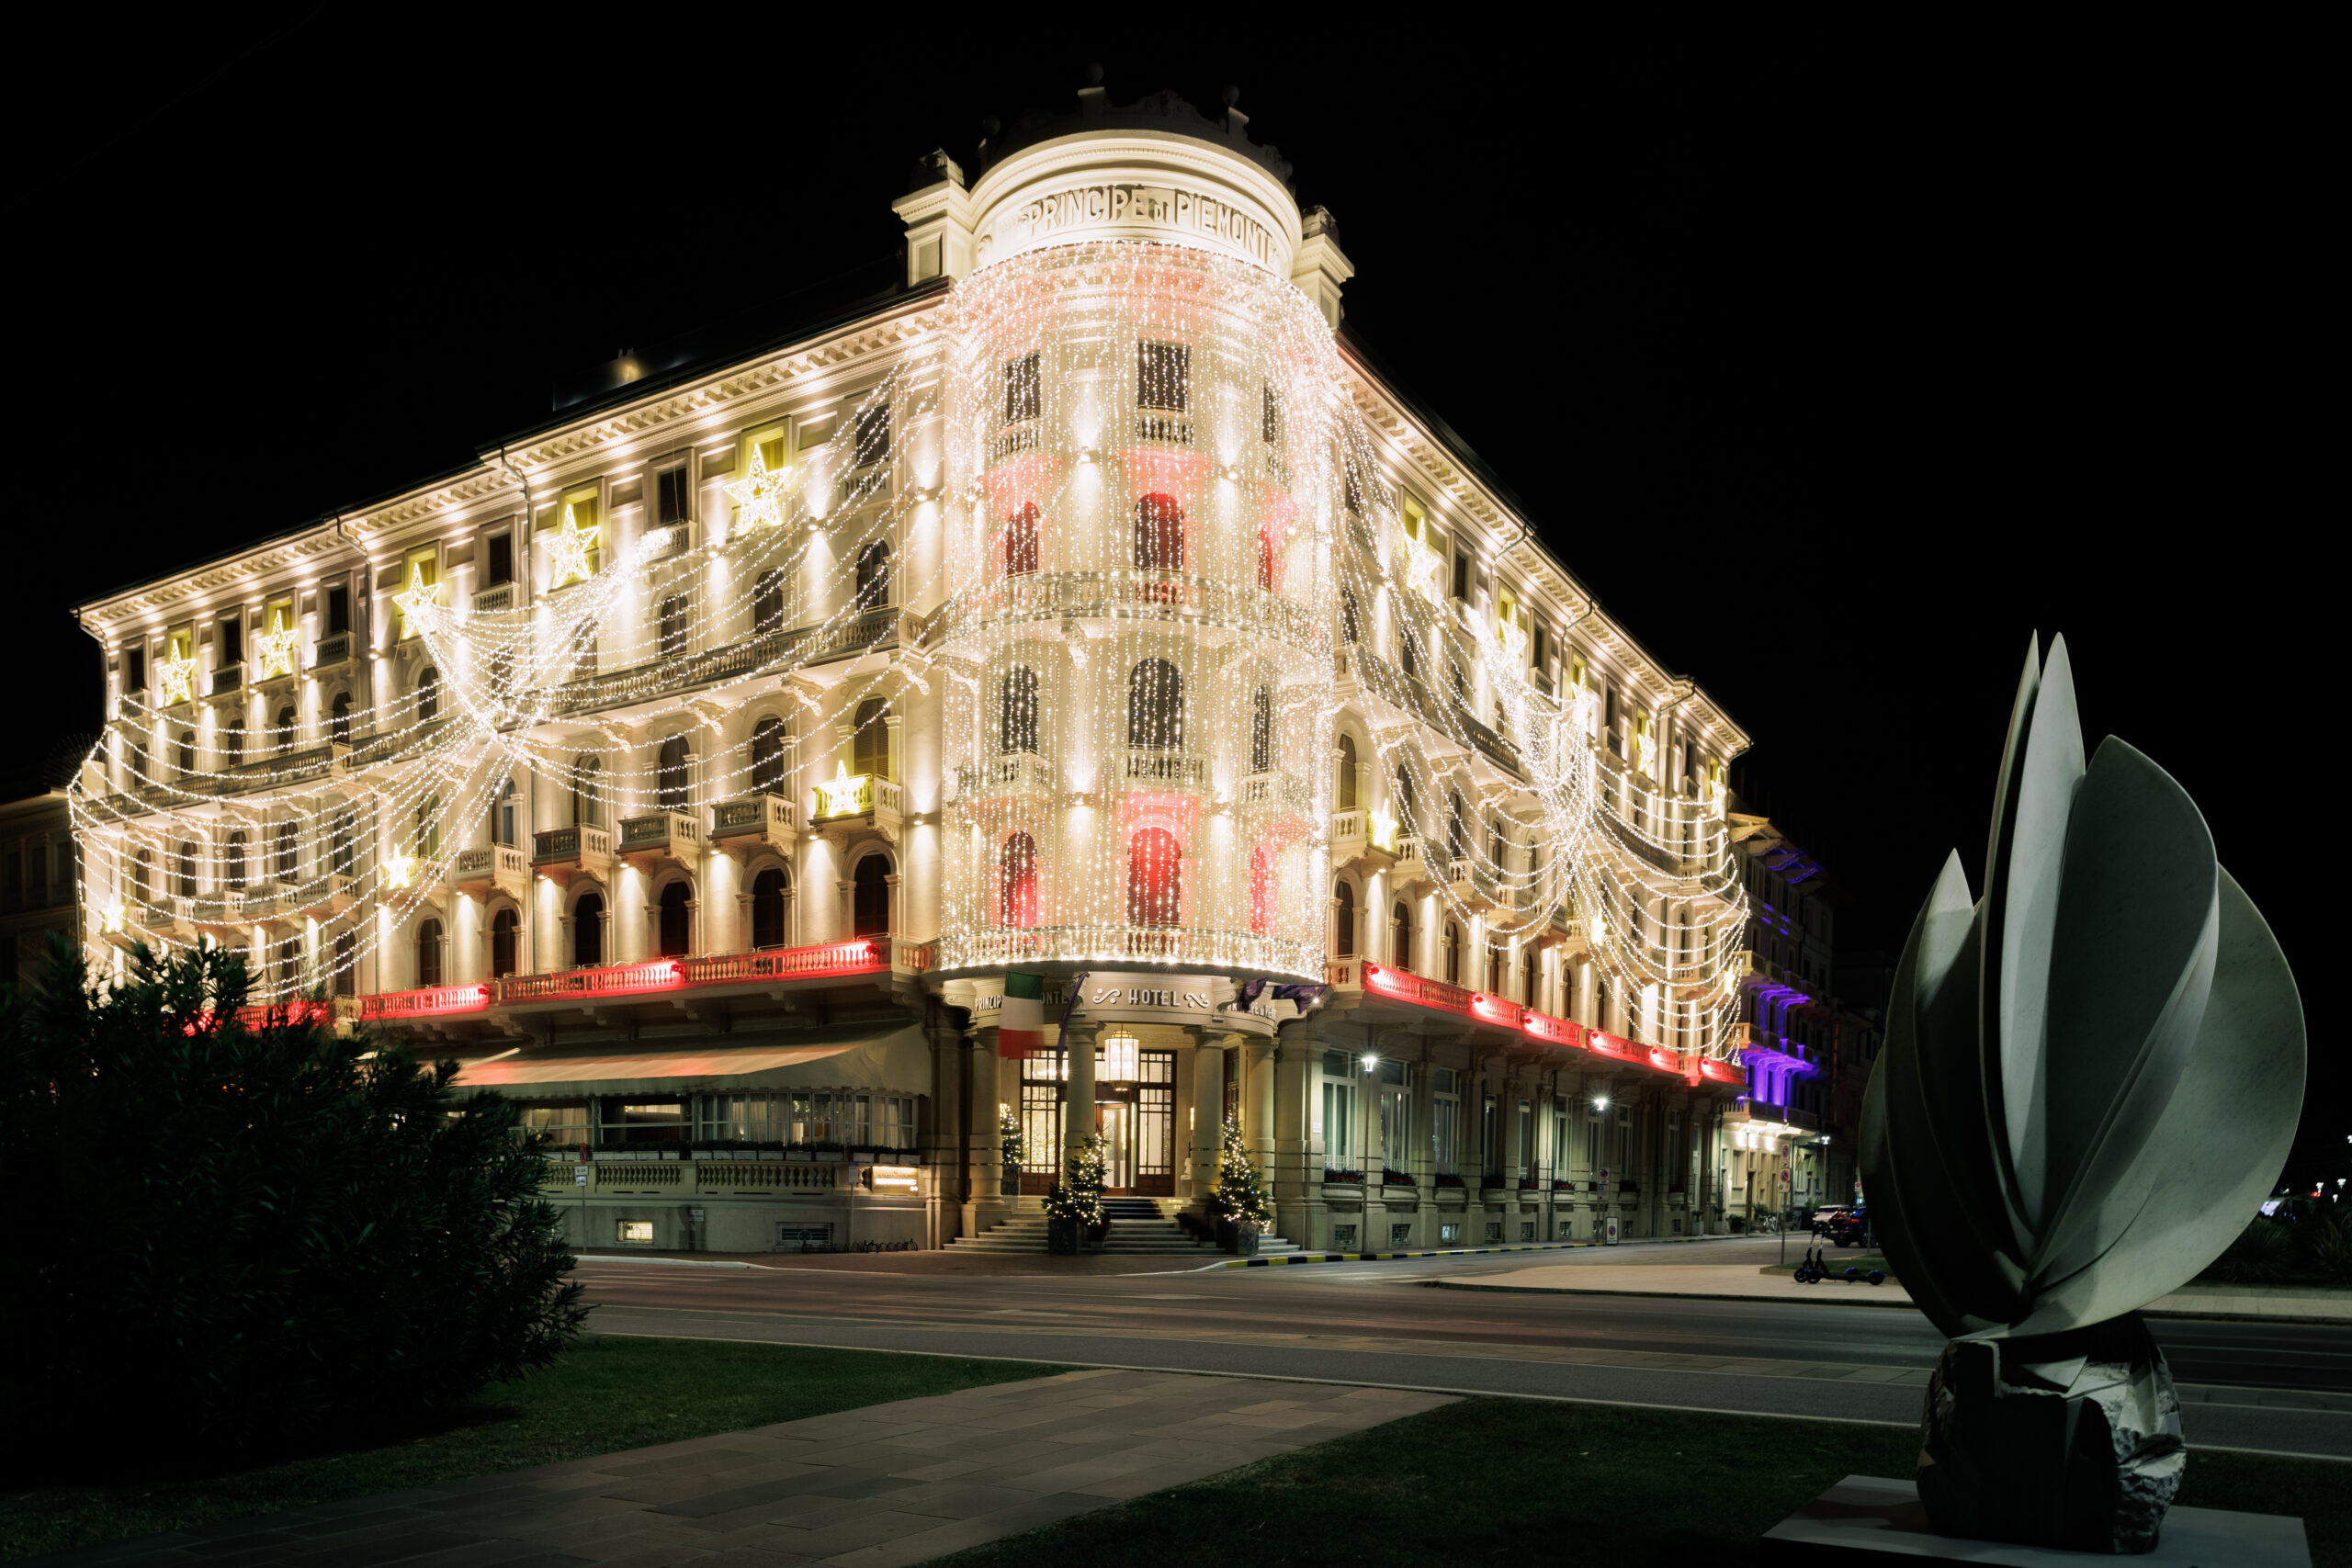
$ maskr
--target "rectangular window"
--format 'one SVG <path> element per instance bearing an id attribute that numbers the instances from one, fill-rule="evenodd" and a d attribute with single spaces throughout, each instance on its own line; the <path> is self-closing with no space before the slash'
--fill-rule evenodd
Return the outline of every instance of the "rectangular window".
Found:
<path id="1" fill-rule="evenodd" d="M 1500 1167 L 1500 1152 L 1498 1146 L 1496 1102 L 1492 1096 L 1484 1096 L 1482 1100 L 1482 1118 L 1480 1134 L 1482 1173 L 1498 1173 Z"/>
<path id="2" fill-rule="evenodd" d="M 243 659 L 242 613 L 224 619 L 220 623 L 217 639 L 219 653 L 216 666 L 223 668 L 242 665 Z"/>
<path id="3" fill-rule="evenodd" d="M 554 1104 L 527 1105 L 522 1108 L 520 1126 L 527 1133 L 547 1134 L 550 1145 L 557 1147 L 573 1147 L 592 1141 L 593 1128 L 587 1102 L 580 1101 Z"/>
<path id="4" fill-rule="evenodd" d="M 658 473 L 656 477 L 656 522 L 659 526 L 673 526 L 689 523 L 691 516 L 691 492 L 689 468 L 682 464 Z"/>
<path id="5" fill-rule="evenodd" d="M 1272 384 L 1262 384 L 1261 389 L 1261 441 L 1270 446 L 1280 442 L 1282 432 L 1281 406 Z"/>
<path id="6" fill-rule="evenodd" d="M 1457 552 L 1453 558 L 1453 569 L 1452 595 L 1454 599 L 1466 602 L 1470 596 L 1470 578 L 1471 563 L 1467 554 Z"/>
<path id="7" fill-rule="evenodd" d="M 1461 1111 L 1461 1073 L 1454 1069 L 1442 1068 L 1435 1070 L 1431 1137 L 1435 1171 L 1443 1174 L 1459 1174 Z"/>
<path id="8" fill-rule="evenodd" d="M 502 533 L 490 536 L 486 543 L 485 586 L 492 587 L 510 584 L 514 581 L 514 543 L 512 533 Z"/>
<path id="9" fill-rule="evenodd" d="M 1547 626 L 1538 618 L 1533 623 L 1532 628 L 1531 647 L 1532 662 L 1539 671 L 1547 669 L 1549 657 Z"/>
<path id="10" fill-rule="evenodd" d="M 1325 1052 L 1320 1102 L 1325 1169 L 1350 1173 L 1361 1168 L 1361 1152 L 1355 1131 L 1357 1111 L 1353 1058 L 1347 1052 Z"/>
<path id="11" fill-rule="evenodd" d="M 854 466 L 861 468 L 887 459 L 890 454 L 892 421 L 890 405 L 885 401 L 872 404 L 859 411 L 855 418 Z"/>
<path id="12" fill-rule="evenodd" d="M 684 596 L 673 595 L 662 600 L 659 620 L 659 654 L 664 660 L 684 658 L 687 649 L 686 602 Z"/>
<path id="13" fill-rule="evenodd" d="M 654 1228 L 651 1221 L 618 1220 L 616 1224 L 616 1242 L 624 1244 L 651 1245 L 654 1240 Z"/>
<path id="14" fill-rule="evenodd" d="M 786 434 L 782 425 L 752 433 L 750 445 L 752 452 L 766 471 L 775 474 L 787 466 Z"/>
<path id="15" fill-rule="evenodd" d="M 404 594 L 421 586 L 430 590 L 437 585 L 437 550 L 432 546 L 408 551 L 401 570 L 400 592 Z M 421 626 L 413 624 L 406 611 L 401 611 L 400 640 L 406 641 L 421 634 Z"/>
<path id="16" fill-rule="evenodd" d="M 1523 1174 L 1532 1174 L 1536 1164 L 1535 1152 L 1532 1146 L 1533 1121 L 1531 1102 L 1521 1100 L 1518 1102 L 1516 1124 L 1518 1168 Z"/>
<path id="17" fill-rule="evenodd" d="M 324 595 L 324 636 L 346 635 L 352 631 L 351 595 L 348 584 L 336 584 L 326 588 Z"/>
<path id="18" fill-rule="evenodd" d="M 126 693 L 143 692 L 147 686 L 146 671 L 146 650 L 143 645 L 126 649 L 123 689 Z"/>
<path id="19" fill-rule="evenodd" d="M 1007 362 L 1004 367 L 1004 423 L 1012 424 L 1039 418 L 1042 412 L 1042 378 L 1039 354 L 1032 353 Z"/>
<path id="20" fill-rule="evenodd" d="M 1408 1063 L 1384 1060 L 1379 1066 L 1379 1086 L 1383 1158 L 1385 1166 L 1409 1175 L 1413 1151 L 1411 1076 Z"/>
<path id="21" fill-rule="evenodd" d="M 1189 411 L 1189 345 L 1145 341 L 1137 344 L 1137 403 L 1139 408 L 1182 413 Z"/>
<path id="22" fill-rule="evenodd" d="M 296 631 L 295 601 L 288 596 L 269 600 L 266 605 L 261 623 L 268 636 L 286 638 L 282 645 L 260 644 L 260 678 L 294 675 L 299 659 L 289 634 Z"/>

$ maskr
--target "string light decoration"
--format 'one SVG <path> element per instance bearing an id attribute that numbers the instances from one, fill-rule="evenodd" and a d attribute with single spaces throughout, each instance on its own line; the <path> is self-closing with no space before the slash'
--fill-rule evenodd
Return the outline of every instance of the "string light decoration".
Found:
<path id="1" fill-rule="evenodd" d="M 1560 929 L 1584 946 L 1634 1037 L 1689 1054 L 1730 1055 L 1747 904 L 1727 839 L 1719 776 L 1693 800 L 1659 788 L 1657 732 L 1605 733 L 1581 671 L 1554 697 L 1532 683 L 1525 626 L 1449 597 L 1430 520 L 1403 508 L 1325 319 L 1298 289 L 1258 268 L 1184 245 L 1116 240 L 1028 251 L 977 270 L 956 286 L 930 334 L 824 443 L 771 468 L 757 444 L 721 517 L 690 547 L 657 530 L 619 551 L 570 503 L 541 536 L 548 590 L 504 611 L 447 604 L 415 567 L 395 604 L 435 675 L 350 711 L 345 743 L 276 744 L 265 757 L 231 758 L 235 790 L 161 763 L 175 742 L 164 715 L 130 701 L 73 794 L 74 818 L 113 934 L 225 942 L 267 962 L 258 994 L 282 999 L 409 939 L 416 920 L 454 905 L 453 859 L 513 780 L 537 779 L 595 828 L 673 806 L 646 732 L 691 744 L 697 797 L 718 800 L 776 786 L 729 728 L 754 700 L 793 705 L 786 776 L 807 779 L 827 818 L 867 810 L 873 780 L 828 757 L 840 735 L 873 734 L 910 691 L 941 695 L 940 971 L 1063 960 L 1324 978 L 1336 718 L 1352 705 L 1367 721 L 1370 841 L 1396 858 L 1394 885 L 1510 957 Z M 938 604 L 925 637 L 827 684 L 792 679 L 813 662 L 888 644 L 904 604 Z M 263 681 L 295 675 L 299 636 L 281 608 L 254 645 Z M 897 430 L 888 461 L 876 461 L 874 431 Z"/>

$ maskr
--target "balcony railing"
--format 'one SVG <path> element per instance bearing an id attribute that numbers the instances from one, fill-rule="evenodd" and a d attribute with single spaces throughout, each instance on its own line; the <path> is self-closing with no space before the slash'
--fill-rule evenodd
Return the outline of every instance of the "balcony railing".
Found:
<path id="1" fill-rule="evenodd" d="M 1241 787 L 1241 804 L 1255 814 L 1291 817 L 1306 817 L 1311 809 L 1311 792 L 1306 780 L 1285 773 L 1271 772 L 1244 776 Z"/>
<path id="2" fill-rule="evenodd" d="M 1194 445 L 1194 430 L 1191 419 L 1179 414 L 1144 412 L 1136 414 L 1134 426 L 1134 438 L 1138 441 L 1179 446 L 1189 447 Z"/>
<path id="3" fill-rule="evenodd" d="M 1035 753 L 1024 751 L 1001 755 L 978 763 L 960 764 L 956 771 L 956 798 L 968 801 L 1012 795 L 1047 795 L 1056 792 L 1058 784 L 1050 762 Z"/>
<path id="4" fill-rule="evenodd" d="M 570 865 L 592 869 L 609 866 L 613 856 L 612 837 L 608 830 L 595 827 L 576 825 L 535 832 L 532 860 L 534 866 Z"/>
<path id="5" fill-rule="evenodd" d="M 816 808 L 810 818 L 812 827 L 887 818 L 895 826 L 903 812 L 903 786 L 896 781 L 861 774 L 820 783 L 816 788 Z"/>
<path id="6" fill-rule="evenodd" d="M 236 691 L 242 686 L 244 668 L 240 664 L 220 666 L 212 671 L 210 689 L 212 694 L 217 695 Z"/>
<path id="7" fill-rule="evenodd" d="M 1205 789 L 1207 781 L 1207 758 L 1175 749 L 1130 748 L 1126 754 L 1123 776 L 1128 786 L 1141 785 L 1171 787 L 1197 793 Z"/>
<path id="8" fill-rule="evenodd" d="M 620 850 L 624 855 L 654 852 L 690 855 L 703 841 L 698 819 L 682 811 L 662 811 L 624 820 L 620 824 Z"/>
<path id="9" fill-rule="evenodd" d="M 455 858 L 452 878 L 458 886 L 496 886 L 518 897 L 527 890 L 530 873 L 530 860 L 518 847 L 493 845 L 459 850 Z"/>
<path id="10" fill-rule="evenodd" d="M 797 810 L 794 802 L 779 795 L 759 794 L 718 803 L 713 806 L 711 836 L 714 841 L 752 838 L 781 848 L 797 837 Z"/>
<path id="11" fill-rule="evenodd" d="M 514 607 L 515 593 L 515 585 L 510 582 L 494 585 L 479 590 L 472 594 L 471 606 L 475 613 L 506 612 Z"/>

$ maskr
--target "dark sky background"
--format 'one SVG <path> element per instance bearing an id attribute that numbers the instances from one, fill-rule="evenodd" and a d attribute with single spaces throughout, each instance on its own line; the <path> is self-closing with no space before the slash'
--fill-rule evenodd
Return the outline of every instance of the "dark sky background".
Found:
<path id="1" fill-rule="evenodd" d="M 30 747 L 98 721 L 98 661 L 71 604 L 418 479 L 545 417 L 554 378 L 749 306 L 793 324 L 792 293 L 891 252 L 909 164 L 935 145 L 970 164 L 982 115 L 1068 106 L 1090 59 L 1120 101 L 1169 86 L 1208 107 L 1236 83 L 1256 134 L 1293 160 L 1300 199 L 1330 208 L 1359 274 L 1345 293 L 1349 328 L 1517 488 L 1548 544 L 1665 662 L 1699 679 L 1755 739 L 1736 780 L 1829 864 L 1847 950 L 1896 946 L 1945 853 L 1958 846 L 1979 889 L 1991 788 L 2021 659 L 2033 634 L 2067 636 L 2089 738 L 2120 733 L 2174 772 L 2205 809 L 2223 857 L 2280 931 L 2312 1012 L 2327 969 L 2307 885 L 2339 862 L 2325 733 L 2343 502 L 2309 468 L 2334 391 L 2317 278 L 2342 260 L 2302 147 L 2325 144 L 2289 36 L 1856 32 L 1852 27 L 1603 37 L 1496 32 L 1288 43 L 971 16 L 945 28 L 882 12 L 854 34 L 774 10 L 670 33 L 575 15 L 508 23 L 389 13 L 360 32 L 329 9 L 67 24 L 6 105 L 11 426 L 17 434 L 15 615 L 1 620 Z M 2350 1174 L 2336 1042 L 2316 1026 L 2303 1171 Z"/>

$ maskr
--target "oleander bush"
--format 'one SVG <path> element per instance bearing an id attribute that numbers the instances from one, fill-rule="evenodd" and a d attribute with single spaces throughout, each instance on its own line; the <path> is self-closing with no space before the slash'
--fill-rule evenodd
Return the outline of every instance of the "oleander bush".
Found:
<path id="1" fill-rule="evenodd" d="M 2318 1203 L 2305 1199 L 2284 1201 L 2276 1214 L 2256 1216 L 2222 1256 L 2200 1275 L 2199 1280 L 2229 1283 L 2352 1285 L 2352 1220 L 2337 1203 Z"/>
<path id="2" fill-rule="evenodd" d="M 0 1318 L 11 1365 L 0 1383 L 0 1430 L 47 1470 L 79 1454 L 177 1451 L 211 1463 L 396 1429 L 554 1359 L 585 1320 L 553 1210 L 538 1194 L 543 1158 L 503 1097 L 454 1089 L 455 1063 L 424 1065 L 394 1043 L 335 1032 L 303 1010 L 249 1010 L 243 964 L 215 949 L 156 958 L 141 947 L 120 980 L 98 984 L 76 950 L 60 942 L 41 991 L 0 996 L 0 1180 L 17 1215 Z"/>

